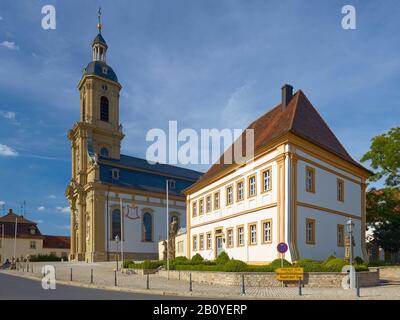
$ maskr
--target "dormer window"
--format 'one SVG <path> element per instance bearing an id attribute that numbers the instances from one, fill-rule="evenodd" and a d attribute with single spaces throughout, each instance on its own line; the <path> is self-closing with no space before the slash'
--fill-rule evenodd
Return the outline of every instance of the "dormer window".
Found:
<path id="1" fill-rule="evenodd" d="M 36 233 L 36 232 L 35 228 L 30 228 L 30 233 L 31 235 L 35 235 Z"/>
<path id="2" fill-rule="evenodd" d="M 114 168 L 111 170 L 112 178 L 112 179 L 117 180 L 119 179 L 119 169 Z"/>
<path id="3" fill-rule="evenodd" d="M 175 189 L 176 185 L 176 181 L 174 180 L 168 180 L 168 185 L 169 189 Z"/>
<path id="4" fill-rule="evenodd" d="M 108 68 L 107 67 L 103 67 L 102 70 L 103 74 L 107 74 L 108 72 Z"/>

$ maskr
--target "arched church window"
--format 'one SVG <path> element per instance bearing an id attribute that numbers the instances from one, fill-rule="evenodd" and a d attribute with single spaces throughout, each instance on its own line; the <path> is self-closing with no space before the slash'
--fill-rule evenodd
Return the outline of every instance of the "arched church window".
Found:
<path id="1" fill-rule="evenodd" d="M 142 220 L 143 226 L 143 241 L 149 242 L 153 241 L 153 235 L 152 237 L 153 229 L 152 231 L 153 225 L 152 218 L 153 220 L 153 218 L 151 214 L 146 212 L 146 213 L 143 214 L 143 222 Z"/>
<path id="2" fill-rule="evenodd" d="M 109 152 L 107 148 L 103 147 L 100 149 L 100 155 L 104 157 L 109 157 Z"/>
<path id="3" fill-rule="evenodd" d="M 120 209 L 114 209 L 112 212 L 112 239 L 116 239 L 115 238 L 118 234 L 119 239 L 121 239 L 121 214 Z"/>
<path id="4" fill-rule="evenodd" d="M 100 102 L 100 120 L 103 121 L 108 122 L 109 120 L 109 102 L 107 98 L 108 97 L 102 96 Z"/>

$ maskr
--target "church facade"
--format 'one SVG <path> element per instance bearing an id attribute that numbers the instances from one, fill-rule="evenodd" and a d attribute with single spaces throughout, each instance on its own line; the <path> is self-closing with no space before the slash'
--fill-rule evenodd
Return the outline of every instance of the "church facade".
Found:
<path id="1" fill-rule="evenodd" d="M 178 226 L 186 226 L 186 201 L 182 191 L 199 179 L 201 173 L 195 171 L 162 164 L 149 164 L 146 160 L 121 154 L 121 142 L 124 137 L 119 117 L 119 95 L 122 87 L 113 69 L 107 64 L 106 57 L 108 46 L 101 33 L 101 25 L 99 16 L 98 33 L 92 43 L 92 60 L 84 70 L 78 88 L 80 95 L 80 118 L 68 133 L 68 138 L 71 142 L 72 160 L 71 179 L 65 193 L 70 205 L 71 215 L 71 244 L 70 259 L 81 261 L 104 261 L 115 259 L 116 253 L 123 250 L 125 259 L 152 259 L 158 257 L 158 240 L 167 238 L 166 187 L 168 182 L 169 189 L 169 220 L 178 222 Z"/>

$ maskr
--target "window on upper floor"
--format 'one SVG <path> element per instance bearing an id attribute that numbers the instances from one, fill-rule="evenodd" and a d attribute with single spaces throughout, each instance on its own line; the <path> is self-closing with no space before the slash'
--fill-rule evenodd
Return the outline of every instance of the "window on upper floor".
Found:
<path id="1" fill-rule="evenodd" d="M 236 190 L 237 192 L 237 201 L 241 201 L 244 200 L 244 183 L 243 181 L 239 181 L 237 184 Z"/>
<path id="2" fill-rule="evenodd" d="M 343 202 L 344 202 L 344 180 L 338 178 L 337 181 L 337 200 Z"/>
<path id="3" fill-rule="evenodd" d="M 203 215 L 204 213 L 204 199 L 200 199 L 199 202 L 199 215 Z"/>
<path id="4" fill-rule="evenodd" d="M 214 210 L 218 210 L 220 207 L 220 194 L 219 192 L 215 192 L 214 195 Z"/>
<path id="5" fill-rule="evenodd" d="M 248 177 L 248 197 L 252 197 L 256 196 L 256 177 L 255 175 Z"/>
<path id="6" fill-rule="evenodd" d="M 211 195 L 208 195 L 206 198 L 206 210 L 207 214 L 209 212 L 211 212 L 212 205 L 211 201 L 212 203 Z"/>
<path id="7" fill-rule="evenodd" d="M 315 193 L 315 169 L 310 167 L 306 167 L 306 182 L 305 180 L 306 186 L 306 191 L 308 192 Z"/>
<path id="8" fill-rule="evenodd" d="M 172 179 L 168 179 L 168 185 L 169 189 L 175 189 L 176 187 L 176 181 Z"/>
<path id="9" fill-rule="evenodd" d="M 262 172 L 262 190 L 263 192 L 267 192 L 271 190 L 272 188 L 272 184 L 271 169 L 269 168 Z"/>
<path id="10" fill-rule="evenodd" d="M 231 205 L 233 202 L 233 186 L 228 186 L 226 189 L 226 205 Z"/>
<path id="11" fill-rule="evenodd" d="M 102 96 L 100 100 L 100 120 L 103 121 L 108 122 L 109 120 L 109 101 L 106 96 Z"/>
<path id="12" fill-rule="evenodd" d="M 197 201 L 194 201 L 192 204 L 192 217 L 196 217 L 197 215 Z"/>

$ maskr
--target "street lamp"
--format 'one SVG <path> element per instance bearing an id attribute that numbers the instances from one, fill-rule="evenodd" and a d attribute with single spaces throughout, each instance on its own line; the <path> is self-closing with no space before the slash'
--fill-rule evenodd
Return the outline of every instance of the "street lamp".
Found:
<path id="1" fill-rule="evenodd" d="M 350 241 L 349 248 L 349 254 L 350 274 L 350 286 L 353 290 L 354 286 L 354 276 L 353 271 L 354 273 L 353 262 L 353 240 L 354 224 L 353 220 L 350 218 L 347 222 L 346 226 L 348 234 L 349 234 L 349 243 Z"/>
<path id="2" fill-rule="evenodd" d="M 117 272 L 119 269 L 118 264 L 118 260 L 119 244 L 119 238 L 118 233 L 115 237 L 116 245 L 117 245 L 116 256 L 116 268 Z"/>

